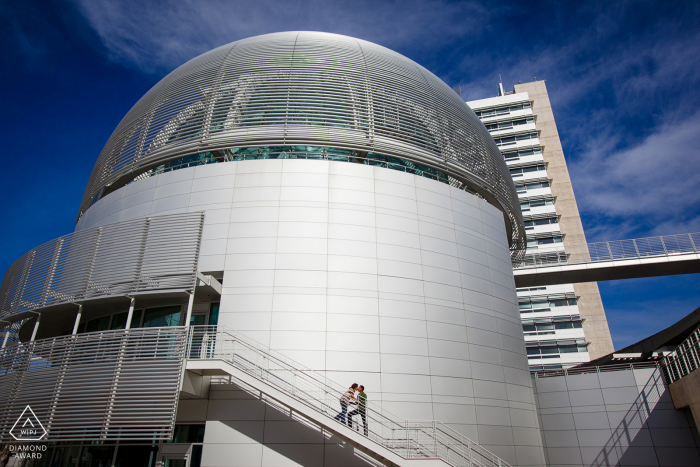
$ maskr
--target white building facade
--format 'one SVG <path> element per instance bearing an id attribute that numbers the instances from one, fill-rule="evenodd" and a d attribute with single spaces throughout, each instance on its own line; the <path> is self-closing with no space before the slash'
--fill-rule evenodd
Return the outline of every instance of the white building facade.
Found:
<path id="1" fill-rule="evenodd" d="M 194 373 L 188 361 L 177 374 L 177 352 L 172 349 L 190 325 L 220 326 L 292 361 L 304 370 L 345 386 L 362 383 L 370 397 L 369 413 L 393 412 L 402 420 L 437 420 L 516 466 L 540 466 L 545 464 L 511 264 L 520 257 L 525 239 L 516 190 L 497 146 L 474 114 L 453 91 L 425 68 L 388 49 L 349 37 L 313 32 L 288 32 L 250 38 L 215 49 L 178 68 L 147 93 L 123 119 L 100 154 L 85 191 L 74 234 L 24 255 L 3 280 L 3 321 L 22 323 L 15 349 L 59 339 L 67 346 L 108 336 L 116 344 L 137 338 L 155 341 L 152 360 L 133 371 L 157 370 L 157 358 L 171 358 L 170 377 L 183 379 L 177 399 L 141 407 L 147 419 L 152 406 L 175 417 L 174 443 L 187 445 L 190 466 L 365 465 L 374 463 L 358 445 L 295 411 L 285 411 L 261 395 L 260 388 L 217 373 Z M 123 448 L 93 447 L 92 440 L 122 440 L 131 420 L 116 434 L 114 419 L 129 353 L 119 350 L 99 365 L 114 365 L 105 421 L 95 412 L 95 435 L 76 435 L 69 421 L 62 425 L 64 444 L 54 447 L 54 460 L 99 455 L 118 459 Z M 47 379 L 45 406 L 37 406 L 37 417 L 55 419 L 68 392 L 56 393 Z M 208 353 L 193 354 L 192 347 L 224 352 L 224 342 L 189 337 L 185 360 L 200 360 Z M 150 449 L 149 459 L 179 465 L 172 447 L 165 442 Z M 370 425 L 368 442 L 381 438 L 377 427 Z M 50 368 L 69 368 L 83 361 L 67 360 Z M 202 226 L 195 236 L 175 226 Z M 195 273 L 197 286 L 187 286 L 186 278 Z M 10 397 L 7 417 L 19 403 Z M 157 435 L 167 440 L 167 423 Z M 65 371 L 53 375 L 63 384 Z M 49 441 L 58 432 L 50 426 Z"/>

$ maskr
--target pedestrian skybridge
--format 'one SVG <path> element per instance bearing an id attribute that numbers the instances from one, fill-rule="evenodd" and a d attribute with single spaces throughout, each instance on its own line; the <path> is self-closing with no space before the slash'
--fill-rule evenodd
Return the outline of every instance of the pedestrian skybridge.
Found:
<path id="1" fill-rule="evenodd" d="M 580 245 L 566 246 L 562 249 L 544 251 L 535 253 L 528 252 L 521 263 L 513 268 L 516 287 L 525 287 L 612 280 L 695 273 L 700 272 L 700 232 L 676 235 L 595 243 Z"/>

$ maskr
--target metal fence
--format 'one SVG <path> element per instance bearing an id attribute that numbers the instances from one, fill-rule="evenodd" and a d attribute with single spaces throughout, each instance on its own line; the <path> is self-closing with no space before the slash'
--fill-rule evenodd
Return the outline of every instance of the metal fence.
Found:
<path id="1" fill-rule="evenodd" d="M 96 332 L 41 340 L 10 346 L 0 350 L 0 442 L 14 441 L 10 431 L 28 404 L 47 432 L 47 441 L 166 440 L 172 437 L 188 332 L 185 327 L 168 327 Z"/>
<path id="2" fill-rule="evenodd" d="M 308 408 L 327 417 L 329 424 L 338 424 L 339 399 L 347 389 L 329 380 L 323 375 L 307 368 L 243 336 L 221 327 L 197 326 L 190 329 L 187 353 L 189 359 L 215 359 L 224 361 L 258 380 L 274 387 Z M 438 458 L 455 467 L 477 467 L 510 466 L 506 462 L 464 436 L 438 421 L 406 421 L 383 409 L 379 404 L 368 402 L 366 409 L 367 428 L 366 437 L 404 458 Z M 359 432 L 359 419 L 354 425 Z"/>
<path id="3" fill-rule="evenodd" d="M 48 306 L 104 296 L 134 293 L 155 290 L 188 289 L 194 286 L 204 212 L 157 216 L 110 224 L 69 234 L 50 241 L 28 252 L 9 267 L 0 286 L 0 316 L 7 316 Z"/>
<path id="4" fill-rule="evenodd" d="M 683 234 L 623 240 L 566 246 L 562 249 L 534 253 L 528 252 L 519 264 L 514 264 L 514 268 L 524 268 L 562 264 L 573 264 L 647 258 L 696 253 L 700 253 L 700 233 Z"/>
<path id="5" fill-rule="evenodd" d="M 670 384 L 678 380 L 687 375 L 700 366 L 700 326 L 694 332 L 672 352 L 663 358 L 663 366 L 667 384 Z"/>
<path id="6" fill-rule="evenodd" d="M 588 366 L 580 367 L 576 366 L 571 368 L 561 369 L 530 371 L 531 377 L 538 378 L 543 378 L 559 376 L 565 376 L 609 372 L 629 370 L 651 368 L 656 368 L 660 365 L 658 361 L 648 361 L 644 362 L 635 362 L 598 366 Z"/>

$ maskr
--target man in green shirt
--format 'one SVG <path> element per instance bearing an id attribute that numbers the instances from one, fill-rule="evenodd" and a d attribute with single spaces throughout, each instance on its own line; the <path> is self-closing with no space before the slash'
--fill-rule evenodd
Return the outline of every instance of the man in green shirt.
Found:
<path id="1" fill-rule="evenodd" d="M 364 390 L 364 386 L 360 385 L 358 389 L 360 394 L 357 397 L 358 404 L 358 408 L 348 413 L 348 417 L 349 423 L 352 429 L 352 416 L 359 414 L 362 419 L 364 428 L 364 435 L 368 437 L 368 428 L 366 416 L 366 412 L 367 396 Z"/>

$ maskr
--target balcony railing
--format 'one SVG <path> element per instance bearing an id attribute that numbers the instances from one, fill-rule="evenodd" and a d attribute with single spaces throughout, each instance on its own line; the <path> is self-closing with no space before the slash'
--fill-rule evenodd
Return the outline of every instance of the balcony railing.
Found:
<path id="1" fill-rule="evenodd" d="M 163 327 L 97 332 L 65 336 L 12 345 L 0 350 L 0 442 L 12 442 L 11 429 L 28 404 L 47 433 L 43 441 L 84 441 L 133 440 L 155 441 L 171 439 L 174 423 L 187 341 L 186 327 Z"/>
<path id="2" fill-rule="evenodd" d="M 700 326 L 672 352 L 663 358 L 663 366 L 667 384 L 677 381 L 690 373 L 700 367 Z"/>
<path id="3" fill-rule="evenodd" d="M 0 317 L 5 317 L 54 305 L 113 295 L 121 295 L 161 290 L 190 289 L 194 286 L 204 214 L 199 212 L 181 214 L 157 216 L 110 224 L 69 234 L 50 241 L 28 252 L 12 264 L 6 273 L 0 286 Z"/>
<path id="4" fill-rule="evenodd" d="M 324 375 L 309 369 L 266 347 L 243 336 L 221 327 L 196 326 L 190 328 L 187 355 L 191 359 L 220 360 L 291 397 L 297 402 L 310 410 L 323 415 L 329 424 L 341 424 L 336 418 L 340 408 L 339 399 L 348 388 L 328 380 Z M 368 401 L 366 411 L 368 429 L 366 437 L 406 459 L 435 458 L 440 459 L 455 467 L 509 467 L 507 463 L 479 445 L 439 421 L 406 421 L 383 409 L 379 404 Z M 356 429 L 360 429 L 359 424 L 355 424 Z"/>
<path id="5" fill-rule="evenodd" d="M 700 233 L 683 234 L 613 241 L 567 246 L 562 249 L 556 249 L 540 252 L 527 252 L 520 263 L 513 266 L 517 269 L 566 264 L 575 264 L 626 260 L 700 253 Z"/>

